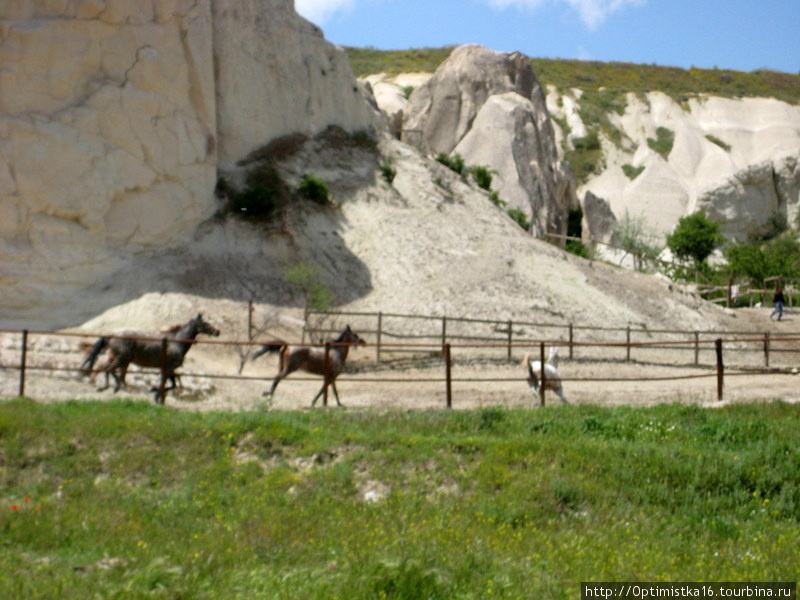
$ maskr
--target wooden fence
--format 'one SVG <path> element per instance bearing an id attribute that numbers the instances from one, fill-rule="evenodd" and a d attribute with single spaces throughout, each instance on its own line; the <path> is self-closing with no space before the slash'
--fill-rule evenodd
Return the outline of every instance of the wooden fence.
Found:
<path id="1" fill-rule="evenodd" d="M 800 336 L 800 332 L 766 332 L 759 334 L 749 331 L 731 331 L 663 329 L 652 329 L 641 326 L 612 327 L 584 326 L 571 323 L 548 323 L 509 319 L 501 320 L 375 312 L 317 311 L 308 311 L 305 322 L 318 321 L 324 325 L 304 328 L 303 337 L 319 341 L 336 332 L 341 321 L 357 320 L 356 331 L 374 338 L 375 360 L 381 363 L 389 354 L 420 353 L 420 348 L 398 346 L 397 343 L 432 343 L 442 347 L 446 344 L 473 344 L 472 349 L 494 357 L 512 361 L 514 347 L 535 345 L 542 341 L 565 346 L 569 359 L 582 358 L 609 359 L 609 351 L 616 351 L 611 359 L 645 362 L 658 351 L 668 350 L 689 357 L 682 362 L 696 366 L 701 365 L 701 349 L 705 347 L 707 352 L 715 339 L 721 339 L 729 344 L 729 352 L 750 354 L 750 364 L 763 360 L 763 366 L 768 367 L 775 356 L 796 354 L 800 349 L 793 342 Z M 759 349 L 754 352 L 752 340 L 758 337 Z M 315 316 L 328 317 L 328 321 L 311 318 Z"/>
<path id="2" fill-rule="evenodd" d="M 461 354 L 477 351 L 501 350 L 509 358 L 514 351 L 523 351 L 544 357 L 545 344 L 566 348 L 570 358 L 596 348 L 622 350 L 629 362 L 633 350 L 643 351 L 649 348 L 673 348 L 693 352 L 696 366 L 701 351 L 713 351 L 712 371 L 698 374 L 665 377 L 617 378 L 613 377 L 593 378 L 561 378 L 564 381 L 655 381 L 695 379 L 706 377 L 717 377 L 717 399 L 722 399 L 725 375 L 748 375 L 794 373 L 796 369 L 770 367 L 770 346 L 776 338 L 768 336 L 763 337 L 730 332 L 725 340 L 718 334 L 714 339 L 701 339 L 696 335 L 677 340 L 632 341 L 630 328 L 624 329 L 626 337 L 625 341 L 574 341 L 575 330 L 621 331 L 613 328 L 579 328 L 569 324 L 570 340 L 514 340 L 513 321 L 506 331 L 507 335 L 503 340 L 456 342 L 448 331 L 448 323 L 458 322 L 498 324 L 504 322 L 469 319 L 441 318 L 441 339 L 433 343 L 420 340 L 426 336 L 418 335 L 412 343 L 388 342 L 380 340 L 387 332 L 381 328 L 386 314 L 377 312 L 378 327 L 374 332 L 359 332 L 362 336 L 371 333 L 377 337 L 376 341 L 369 344 L 375 348 L 377 362 L 381 361 L 383 355 L 399 352 L 424 352 L 437 355 L 444 368 L 443 377 L 419 379 L 405 378 L 346 378 L 355 382 L 442 382 L 446 391 L 446 408 L 453 407 L 452 384 L 458 382 L 494 382 L 512 380 L 493 378 L 456 378 L 452 376 L 453 350 Z M 96 338 L 99 334 L 22 331 L 0 331 L 0 333 L 19 335 L 18 362 L 0 364 L 0 371 L 18 371 L 18 396 L 24 396 L 26 392 L 26 376 L 30 371 L 49 372 L 59 370 L 77 376 L 79 367 L 59 368 L 30 363 L 30 336 L 43 335 L 67 337 Z M 765 364 L 760 368 L 732 368 L 725 365 L 723 351 L 726 345 L 725 353 L 742 349 L 741 345 L 761 347 Z M 163 405 L 165 399 L 164 383 L 169 375 L 166 368 L 166 352 L 162 352 L 162 365 L 160 370 L 150 371 L 161 376 L 155 400 Z M 222 346 L 257 346 L 261 341 L 217 340 L 197 339 L 195 343 Z M 192 374 L 220 379 L 239 379 L 263 381 L 263 377 L 245 377 L 240 375 L 218 374 Z M 795 343 L 795 347 L 781 349 L 787 353 L 796 353 L 800 335 L 783 336 L 780 341 Z M 164 349 L 169 341 L 181 341 L 167 338 L 136 337 L 136 339 L 160 341 Z M 343 313 L 349 316 L 376 316 L 371 313 Z M 325 345 L 327 357 L 332 346 L 330 342 Z M 524 377 L 514 377 L 513 381 L 524 381 Z M 327 406 L 327 393 L 322 402 Z"/>

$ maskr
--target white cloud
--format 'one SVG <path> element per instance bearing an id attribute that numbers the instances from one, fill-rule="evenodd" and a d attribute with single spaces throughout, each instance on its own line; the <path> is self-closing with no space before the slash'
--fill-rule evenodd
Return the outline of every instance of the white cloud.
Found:
<path id="1" fill-rule="evenodd" d="M 352 8 L 355 0 L 295 0 L 295 7 L 297 12 L 302 16 L 316 24 L 320 25 L 327 21 L 335 12 Z"/>
<path id="2" fill-rule="evenodd" d="M 647 0 L 488 0 L 490 5 L 500 8 L 515 6 L 534 9 L 548 3 L 566 3 L 579 13 L 581 19 L 589 29 L 596 29 L 613 13 L 627 6 L 641 5 Z"/>

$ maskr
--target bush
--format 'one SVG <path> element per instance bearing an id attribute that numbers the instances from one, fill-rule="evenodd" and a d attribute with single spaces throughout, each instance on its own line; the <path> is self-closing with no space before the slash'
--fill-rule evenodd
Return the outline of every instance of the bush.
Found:
<path id="1" fill-rule="evenodd" d="M 564 249 L 568 252 L 580 257 L 587 259 L 591 258 L 590 250 L 585 244 L 576 240 L 568 240 L 565 245 Z"/>
<path id="2" fill-rule="evenodd" d="M 650 138 L 647 139 L 648 146 L 653 150 L 659 154 L 666 160 L 668 157 L 673 147 L 674 141 L 674 132 L 664 127 L 658 127 L 656 131 L 656 139 Z"/>
<path id="3" fill-rule="evenodd" d="M 436 155 L 435 160 L 446 166 L 456 173 L 461 174 L 464 172 L 465 164 L 463 157 L 459 153 L 455 153 L 449 156 L 444 153 L 440 153 Z"/>
<path id="4" fill-rule="evenodd" d="M 493 172 L 488 166 L 476 166 L 471 169 L 473 178 L 478 186 L 486 191 L 490 191 L 493 179 Z"/>
<path id="5" fill-rule="evenodd" d="M 325 205 L 330 203 L 329 192 L 327 185 L 320 178 L 307 174 L 303 176 L 298 189 L 298 193 L 304 198 L 321 205 Z"/>
<path id="6" fill-rule="evenodd" d="M 530 231 L 531 225 L 526 214 L 521 210 L 516 208 L 512 208 L 507 210 L 507 214 L 521 227 L 527 231 Z"/>
<path id="7" fill-rule="evenodd" d="M 705 135 L 706 139 L 720 147 L 727 152 L 731 152 L 731 146 L 715 136 L 711 135 Z"/>
<path id="8" fill-rule="evenodd" d="M 573 139 L 573 145 L 576 150 L 597 150 L 601 149 L 601 144 L 598 133 L 597 131 L 593 131 L 583 137 L 578 137 Z"/>
<path id="9" fill-rule="evenodd" d="M 631 181 L 634 180 L 644 171 L 645 167 L 644 164 L 638 167 L 634 167 L 630 164 L 626 164 L 621 167 L 624 173 Z"/>
<path id="10" fill-rule="evenodd" d="M 243 218 L 261 220 L 268 219 L 273 215 L 280 205 L 280 201 L 279 194 L 273 189 L 260 184 L 248 186 L 240 192 L 236 193 L 230 198 L 229 209 L 232 213 Z"/>
<path id="11" fill-rule="evenodd" d="M 396 176 L 397 172 L 392 166 L 390 162 L 386 162 L 379 165 L 379 169 L 384 180 L 391 184 Z"/>
<path id="12" fill-rule="evenodd" d="M 507 202 L 501 199 L 499 195 L 499 190 L 494 190 L 490 192 L 490 199 L 496 206 L 505 207 L 507 206 Z"/>

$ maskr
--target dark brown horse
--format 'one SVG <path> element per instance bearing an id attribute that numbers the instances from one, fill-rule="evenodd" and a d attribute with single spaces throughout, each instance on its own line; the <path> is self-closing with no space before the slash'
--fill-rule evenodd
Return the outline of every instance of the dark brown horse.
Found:
<path id="1" fill-rule="evenodd" d="M 281 341 L 276 341 L 263 345 L 253 356 L 251 361 L 266 353 L 279 352 L 280 358 L 280 369 L 273 381 L 270 390 L 264 394 L 272 396 L 279 382 L 291 373 L 300 369 L 313 374 L 320 375 L 325 378 L 322 387 L 311 403 L 312 408 L 318 399 L 325 391 L 327 387 L 331 385 L 338 406 L 342 406 L 335 384 L 335 379 L 342 371 L 351 345 L 363 345 L 367 343 L 348 327 L 330 344 L 326 373 L 325 347 L 294 346 Z"/>
<path id="2" fill-rule="evenodd" d="M 140 340 L 127 337 L 101 337 L 95 343 L 81 365 L 81 370 L 85 373 L 90 373 L 97 358 L 108 347 L 109 359 L 102 369 L 105 375 L 105 384 L 98 391 L 109 388 L 109 373 L 115 378 L 114 392 L 118 391 L 124 380 L 128 367 L 132 363 L 147 367 L 162 368 L 162 342 L 157 340 Z M 204 320 L 202 314 L 198 315 L 167 336 L 171 341 L 167 344 L 165 370 L 166 377 L 170 379 L 172 385 L 164 391 L 176 388 L 176 369 L 180 366 L 198 334 L 219 335 L 219 330 Z M 131 332 L 127 335 L 138 335 L 140 334 Z"/>

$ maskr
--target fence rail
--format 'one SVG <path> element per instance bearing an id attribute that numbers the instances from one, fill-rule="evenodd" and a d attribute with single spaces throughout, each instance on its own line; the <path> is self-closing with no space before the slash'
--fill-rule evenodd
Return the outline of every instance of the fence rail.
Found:
<path id="1" fill-rule="evenodd" d="M 632 328 L 625 328 L 626 341 L 579 341 L 558 339 L 514 340 L 511 334 L 500 340 L 488 343 L 454 342 L 445 331 L 438 343 L 408 342 L 374 342 L 367 345 L 376 349 L 377 362 L 381 362 L 381 356 L 404 351 L 426 351 L 428 355 L 435 355 L 443 366 L 443 375 L 423 378 L 343 376 L 338 380 L 366 383 L 410 383 L 414 382 L 443 383 L 445 387 L 446 408 L 453 408 L 453 384 L 470 382 L 487 383 L 506 381 L 525 381 L 526 377 L 453 377 L 454 353 L 467 355 L 467 351 L 487 351 L 500 349 L 510 357 L 514 351 L 525 351 L 534 356 L 544 356 L 544 346 L 555 346 L 568 349 L 571 358 L 577 350 L 620 348 L 626 350 L 625 362 L 630 362 L 632 350 L 642 351 L 651 348 L 666 348 L 694 352 L 694 366 L 701 367 L 698 359 L 701 352 L 714 351 L 714 360 L 702 366 L 712 368 L 706 373 L 642 377 L 561 377 L 564 382 L 674 381 L 717 377 L 717 399 L 723 399 L 724 376 L 749 376 L 794 373 L 789 367 L 779 368 L 770 365 L 770 356 L 778 353 L 787 354 L 800 352 L 800 346 L 789 348 L 774 348 L 775 343 L 800 342 L 799 334 L 778 336 L 774 334 L 754 335 L 750 332 L 725 332 L 732 337 L 724 338 L 719 333 L 715 339 L 700 339 L 698 331 L 683 339 L 636 341 L 631 340 Z M 78 367 L 54 367 L 31 362 L 31 338 L 40 335 L 58 336 L 66 338 L 96 338 L 100 335 L 89 333 L 37 332 L 26 330 L 0 330 L 0 333 L 19 335 L 18 361 L 9 364 L 0 362 L 0 371 L 18 370 L 18 396 L 25 396 L 27 374 L 31 372 L 44 373 L 56 371 L 76 375 L 81 371 Z M 262 344 L 257 340 L 180 340 L 164 337 L 130 336 L 104 336 L 161 342 L 163 349 L 168 342 L 192 341 L 198 344 L 244 348 Z M 754 351 L 747 346 L 756 346 L 756 352 L 763 355 L 764 364 L 757 367 L 725 366 L 722 353 Z M 166 368 L 166 353 L 162 351 L 162 368 L 144 372 L 158 374 L 161 382 L 156 398 L 157 403 L 165 403 L 164 383 L 169 375 Z M 182 373 L 188 375 L 218 379 L 263 381 L 263 377 L 247 376 L 219 373 Z M 503 322 L 478 319 L 450 319 L 470 323 L 495 324 Z M 372 316 L 374 313 L 348 313 L 348 316 Z M 318 378 L 294 376 L 294 380 L 318 380 Z M 621 331 L 613 328 L 581 328 L 608 331 Z M 379 339 L 382 333 L 379 327 L 373 334 Z M 580 328 L 570 325 L 570 333 Z M 296 345 L 312 346 L 316 344 L 302 343 Z M 335 344 L 326 343 L 328 351 Z M 546 396 L 542 387 L 542 404 Z M 327 406 L 327 397 L 323 396 L 323 404 Z M 559 328 L 564 325 L 545 325 Z M 703 332 L 710 337 L 713 332 Z M 513 326 L 507 330 L 513 334 Z M 675 334 L 687 332 L 671 331 Z"/>

